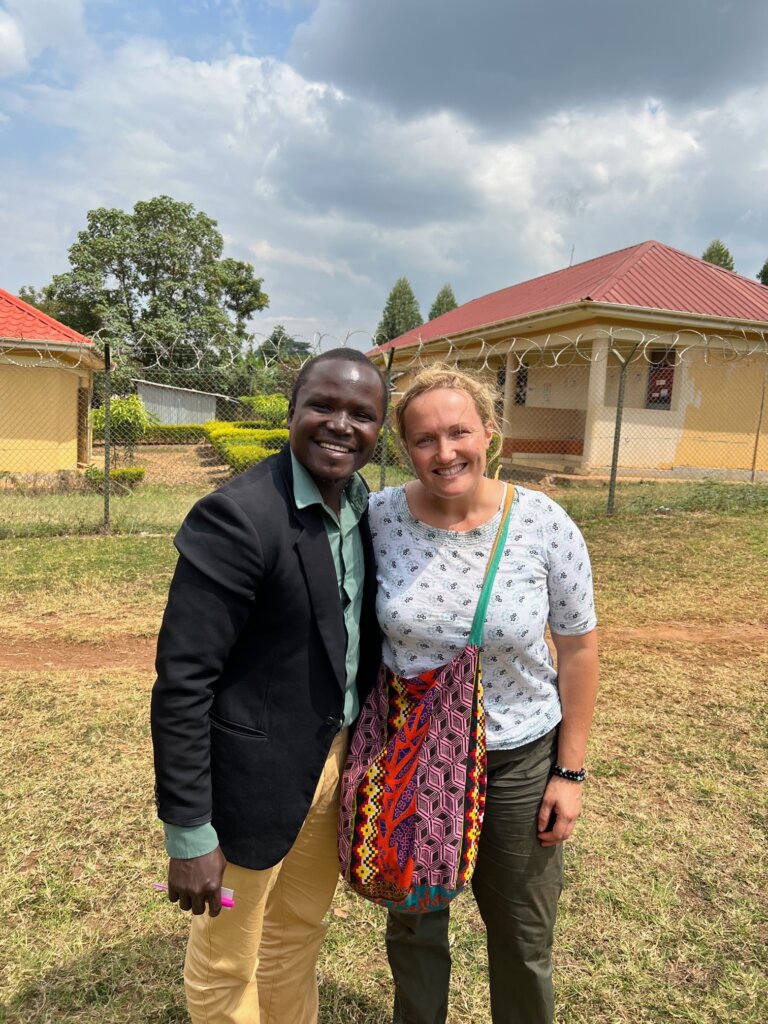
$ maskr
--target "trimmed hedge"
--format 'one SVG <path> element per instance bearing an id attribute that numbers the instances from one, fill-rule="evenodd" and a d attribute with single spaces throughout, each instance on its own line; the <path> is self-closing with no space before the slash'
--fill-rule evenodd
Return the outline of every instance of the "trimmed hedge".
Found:
<path id="1" fill-rule="evenodd" d="M 219 421 L 210 421 L 203 426 L 206 437 L 221 459 L 229 465 L 235 473 L 241 472 L 284 447 L 288 440 L 288 430 L 284 428 L 267 429 L 250 425 L 254 421 L 240 421 L 232 423 Z"/>
<path id="2" fill-rule="evenodd" d="M 255 465 L 274 453 L 266 448 L 256 444 L 242 444 L 244 445 L 229 446 L 224 454 L 224 459 L 235 474 L 240 473 Z"/>
<path id="3" fill-rule="evenodd" d="M 207 440 L 203 424 L 156 424 L 148 427 L 141 441 L 143 445 L 174 445 L 195 444 Z"/>
<path id="4" fill-rule="evenodd" d="M 288 439 L 288 430 L 284 428 L 274 428 L 252 427 L 249 421 L 241 421 L 237 423 L 229 423 L 218 421 L 210 421 L 204 425 L 205 436 L 219 454 L 223 454 L 226 447 L 247 444 L 251 445 L 256 444 L 272 451 L 278 451 L 284 446 Z"/>

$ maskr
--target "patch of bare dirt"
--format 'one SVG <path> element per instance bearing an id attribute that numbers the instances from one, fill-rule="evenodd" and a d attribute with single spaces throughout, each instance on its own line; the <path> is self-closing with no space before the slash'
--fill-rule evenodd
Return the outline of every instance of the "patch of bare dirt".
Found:
<path id="1" fill-rule="evenodd" d="M 707 627 L 696 624 L 692 626 L 684 623 L 660 623 L 645 627 L 624 627 L 607 630 L 600 630 L 601 636 L 605 635 L 612 641 L 619 642 L 623 639 L 643 643 L 649 646 L 661 643 L 680 643 L 697 646 L 705 646 L 721 649 L 745 649 L 761 651 L 768 650 L 768 627 L 746 622 L 737 626 L 717 626 Z"/>
<path id="2" fill-rule="evenodd" d="M 4 640 L 0 635 L 0 670 L 23 671 L 102 669 L 128 668 L 149 672 L 153 670 L 156 642 L 154 638 L 122 638 L 106 646 L 98 646 L 85 643 L 51 642 L 50 638 L 42 636 L 38 639 Z"/>
<path id="3" fill-rule="evenodd" d="M 0 670 L 28 671 L 94 669 L 133 669 L 150 674 L 153 670 L 155 651 L 155 638 L 119 638 L 99 646 L 82 642 L 52 641 L 50 637 L 14 639 L 3 638 L 0 633 Z M 719 650 L 743 650 L 761 652 L 768 650 L 768 627 L 752 624 L 721 628 L 715 627 L 690 626 L 683 623 L 662 623 L 641 627 L 600 628 L 600 642 L 613 646 L 629 641 L 650 646 L 667 643 L 707 647 Z"/>
<path id="4" fill-rule="evenodd" d="M 205 442 L 193 445 L 143 445 L 136 451 L 135 464 L 142 466 L 146 469 L 145 479 L 147 483 L 181 486 L 190 485 L 214 488 L 225 482 L 231 474 L 229 468 L 220 462 L 211 446 Z"/>

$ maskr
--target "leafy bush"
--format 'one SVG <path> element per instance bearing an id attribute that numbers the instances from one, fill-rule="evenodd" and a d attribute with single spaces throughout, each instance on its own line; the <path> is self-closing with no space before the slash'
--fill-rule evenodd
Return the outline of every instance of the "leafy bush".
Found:
<path id="1" fill-rule="evenodd" d="M 153 424 L 148 427 L 142 439 L 141 444 L 156 444 L 171 445 L 194 444 L 207 440 L 203 424 Z"/>
<path id="2" fill-rule="evenodd" d="M 251 396 L 241 396 L 238 401 L 251 410 L 254 415 L 271 426 L 281 426 L 285 424 L 289 405 L 289 401 L 283 394 L 262 394 Z"/>
<path id="3" fill-rule="evenodd" d="M 110 492 L 117 495 L 126 494 L 133 490 L 143 481 L 145 474 L 145 468 L 133 466 L 111 469 L 109 474 L 110 480 Z M 103 493 L 104 485 L 104 471 L 95 465 L 90 465 L 85 470 L 84 477 L 88 485 L 93 489 Z"/>
<path id="4" fill-rule="evenodd" d="M 123 398 L 112 398 L 110 405 L 110 438 L 113 445 L 122 446 L 125 450 L 128 463 L 132 462 L 135 448 L 141 441 L 147 430 L 154 422 L 138 395 L 133 394 Z M 94 438 L 104 439 L 105 431 L 105 408 L 102 406 L 92 411 L 92 426 Z"/>

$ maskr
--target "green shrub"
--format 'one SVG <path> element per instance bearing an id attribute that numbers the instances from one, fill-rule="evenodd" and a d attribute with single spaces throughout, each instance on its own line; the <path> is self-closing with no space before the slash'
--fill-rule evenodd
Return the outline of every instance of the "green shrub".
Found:
<path id="1" fill-rule="evenodd" d="M 126 494 L 133 490 L 143 481 L 145 474 L 145 468 L 133 466 L 132 467 L 114 468 L 110 470 L 110 492 L 117 495 Z M 89 465 L 84 472 L 84 477 L 88 485 L 95 490 L 103 493 L 104 485 L 104 471 L 95 465 Z"/>
<path id="2" fill-rule="evenodd" d="M 128 463 L 132 462 L 135 448 L 141 441 L 148 428 L 153 424 L 153 419 L 138 396 L 134 394 L 123 398 L 113 398 L 110 403 L 110 437 L 112 445 L 124 447 Z M 105 439 L 105 410 L 102 406 L 92 411 L 92 430 L 95 439 Z"/>
<path id="3" fill-rule="evenodd" d="M 228 446 L 223 454 L 225 460 L 235 474 L 242 472 L 262 461 L 273 453 L 263 446 L 255 444 L 247 444 L 243 445 Z"/>
<path id="4" fill-rule="evenodd" d="M 194 444 L 207 440 L 203 424 L 153 424 L 148 427 L 141 440 L 141 444 L 154 444 L 173 445 Z"/>
<path id="5" fill-rule="evenodd" d="M 289 405 L 289 401 L 283 394 L 263 394 L 252 396 L 241 396 L 238 401 L 251 410 L 255 416 L 264 421 L 271 426 L 280 426 L 285 424 Z"/>

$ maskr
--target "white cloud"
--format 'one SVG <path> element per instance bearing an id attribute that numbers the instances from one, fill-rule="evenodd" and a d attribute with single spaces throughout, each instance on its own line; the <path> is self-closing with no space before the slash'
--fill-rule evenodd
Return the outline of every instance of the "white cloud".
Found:
<path id="1" fill-rule="evenodd" d="M 30 62 L 47 51 L 56 52 L 58 63 L 67 67 L 79 67 L 84 60 L 92 59 L 95 54 L 95 48 L 86 31 L 84 17 L 84 0 L 5 0 L 5 6 L 14 18 L 22 38 L 26 55 Z"/>
<path id="2" fill-rule="evenodd" d="M 66 266 L 66 251 L 90 208 L 103 205 L 130 208 L 137 200 L 163 193 L 191 202 L 219 221 L 230 254 L 253 261 L 272 303 L 255 325 L 264 334 L 278 321 L 307 338 L 318 332 L 343 340 L 349 330 L 373 331 L 393 281 L 403 273 L 411 279 L 425 313 L 443 282 L 451 281 L 460 302 L 567 264 L 574 243 L 577 261 L 653 237 L 697 254 L 717 234 L 732 247 L 739 269 L 752 276 L 768 255 L 765 178 L 768 161 L 768 86 L 725 92 L 718 102 L 679 105 L 651 93 L 599 105 L 568 103 L 504 136 L 480 129 L 469 113 L 444 110 L 399 115 L 392 108 L 303 76 L 286 63 L 240 55 L 206 61 L 177 56 L 162 41 L 136 38 L 115 52 L 82 63 L 74 81 L 32 79 L 14 92 L 4 133 L 24 126 L 39 139 L 50 133 L 58 142 L 39 159 L 22 161 L 0 151 L 0 234 L 14 242 L 0 257 L 0 285 L 41 284 Z M 70 7 L 72 31 L 82 29 L 74 2 Z"/>
<path id="3" fill-rule="evenodd" d="M 17 21 L 7 12 L 0 8 L 0 77 L 11 75 L 25 70 L 27 66 L 27 60 L 24 39 L 21 29 Z"/>

